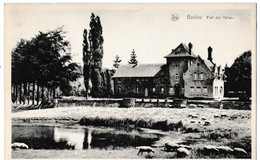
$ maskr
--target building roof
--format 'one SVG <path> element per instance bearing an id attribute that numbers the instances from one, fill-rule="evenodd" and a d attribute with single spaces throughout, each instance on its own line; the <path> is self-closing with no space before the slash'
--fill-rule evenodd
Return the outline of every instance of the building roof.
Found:
<path id="1" fill-rule="evenodd" d="M 214 66 L 215 66 L 213 62 L 209 60 L 204 60 L 204 62 L 208 68 L 212 71 L 214 71 Z"/>
<path id="2" fill-rule="evenodd" d="M 113 78 L 128 77 L 154 77 L 161 69 L 161 67 L 165 64 L 139 64 L 136 66 L 132 64 L 129 64 L 125 65 L 120 65 L 113 77 Z"/>
<path id="3" fill-rule="evenodd" d="M 171 53 L 164 57 L 164 58 L 168 58 L 181 57 L 194 57 L 195 59 L 196 55 L 191 51 L 191 54 L 189 54 L 189 49 L 187 45 L 183 43 L 180 44 L 180 45 L 173 50 L 172 51 Z"/>

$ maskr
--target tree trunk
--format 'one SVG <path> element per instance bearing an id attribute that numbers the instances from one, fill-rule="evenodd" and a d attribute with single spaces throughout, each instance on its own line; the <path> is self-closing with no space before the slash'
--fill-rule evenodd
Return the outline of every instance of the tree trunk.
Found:
<path id="1" fill-rule="evenodd" d="M 55 88 L 53 88 L 53 99 L 55 99 Z"/>
<path id="2" fill-rule="evenodd" d="M 17 99 L 18 97 L 17 98 L 18 94 L 18 85 L 16 83 L 15 88 L 15 102 L 18 103 Z"/>
<path id="3" fill-rule="evenodd" d="M 33 82 L 33 86 L 32 95 L 32 105 L 34 105 L 35 97 L 35 82 Z"/>
<path id="4" fill-rule="evenodd" d="M 37 105 L 39 105 L 40 94 L 39 91 L 39 84 L 37 82 Z"/>
<path id="5" fill-rule="evenodd" d="M 19 88 L 19 104 L 23 103 L 22 102 L 22 83 L 20 83 Z"/>
<path id="6" fill-rule="evenodd" d="M 44 98 L 44 86 L 41 87 L 41 93 L 42 91 L 41 96 L 42 97 L 41 100 L 42 102 Z"/>
<path id="7" fill-rule="evenodd" d="M 11 92 L 12 98 L 11 96 L 12 100 L 12 103 L 15 103 L 15 85 L 13 83 L 12 88 L 12 94 Z"/>
<path id="8" fill-rule="evenodd" d="M 30 83 L 28 83 L 28 90 L 27 94 L 28 100 L 28 106 L 30 103 Z"/>
<path id="9" fill-rule="evenodd" d="M 47 97 L 49 101 L 50 98 L 50 88 L 48 86 L 47 91 Z"/>
<path id="10" fill-rule="evenodd" d="M 25 104 L 26 97 L 27 93 L 27 83 L 24 83 L 23 86 L 24 90 L 23 99 L 23 104 Z"/>

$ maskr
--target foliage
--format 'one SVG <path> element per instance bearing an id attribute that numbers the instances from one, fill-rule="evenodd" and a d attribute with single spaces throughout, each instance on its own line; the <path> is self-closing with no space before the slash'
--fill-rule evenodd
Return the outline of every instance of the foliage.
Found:
<path id="1" fill-rule="evenodd" d="M 117 54 L 114 61 L 113 60 L 114 64 L 113 62 L 113 67 L 116 69 L 118 69 L 121 62 L 121 60 Z"/>
<path id="2" fill-rule="evenodd" d="M 137 57 L 133 48 L 133 52 L 132 50 L 130 61 L 127 63 L 132 64 L 133 64 L 137 65 L 138 61 L 137 63 Z"/>
<path id="3" fill-rule="evenodd" d="M 248 52 L 245 52 L 237 58 L 236 58 L 234 62 L 230 68 L 229 72 L 228 77 L 229 84 L 232 90 L 239 91 L 246 91 L 247 96 L 251 96 L 251 76 L 252 72 L 251 65 L 251 51 L 246 51 Z"/>
<path id="4" fill-rule="evenodd" d="M 88 93 L 89 93 L 91 88 L 90 87 L 91 71 L 93 64 L 92 52 L 89 51 L 89 47 L 87 34 L 87 30 L 85 29 L 84 28 L 83 37 L 83 65 L 84 63 L 83 70 L 84 82 L 86 91 L 86 95 L 84 96 L 88 97 Z"/>
<path id="5" fill-rule="evenodd" d="M 104 40 L 102 34 L 103 32 L 101 22 L 99 16 L 95 16 L 92 12 L 90 19 L 90 25 L 89 23 L 90 28 L 88 37 L 87 34 L 88 33 L 86 29 L 84 29 L 83 36 L 83 61 L 84 65 L 83 70 L 84 80 L 86 92 L 88 93 L 90 92 L 93 97 L 108 97 L 112 95 L 111 74 L 108 69 L 106 70 L 102 69 L 103 48 L 103 44 Z M 85 96 L 88 97 L 87 93 Z"/>
<path id="6" fill-rule="evenodd" d="M 70 47 L 69 41 L 65 40 L 65 33 L 62 27 L 56 29 L 52 31 L 45 32 L 39 32 L 35 37 L 30 40 L 26 40 L 22 39 L 18 43 L 16 47 L 12 52 L 12 84 L 17 85 L 23 84 L 25 89 L 28 83 L 35 83 L 39 86 L 49 88 L 53 90 L 53 97 L 55 97 L 55 89 L 59 87 L 62 88 L 69 84 L 70 81 L 75 81 L 80 75 L 80 65 L 71 62 Z"/>

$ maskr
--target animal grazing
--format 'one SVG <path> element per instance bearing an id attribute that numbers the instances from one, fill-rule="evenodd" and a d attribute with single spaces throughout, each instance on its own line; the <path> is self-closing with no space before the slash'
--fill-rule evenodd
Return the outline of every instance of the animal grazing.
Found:
<path id="1" fill-rule="evenodd" d="M 139 153 L 143 154 L 143 152 L 147 152 L 149 154 L 151 152 L 155 153 L 154 149 L 152 147 L 148 146 L 140 146 L 135 148 L 139 149 L 139 151 L 137 155 L 141 154 Z"/>
<path id="2" fill-rule="evenodd" d="M 16 143 L 12 143 L 11 148 L 15 149 L 19 148 L 20 149 L 29 149 L 28 145 L 24 143 L 14 142 Z"/>
<path id="3" fill-rule="evenodd" d="M 221 116 L 219 115 L 214 115 L 214 118 L 219 118 Z"/>
<path id="4" fill-rule="evenodd" d="M 220 152 L 219 151 L 216 146 L 210 145 L 208 146 L 204 146 L 204 148 L 203 149 L 205 154 L 216 153 Z"/>
<path id="5" fill-rule="evenodd" d="M 221 118 L 228 117 L 228 115 L 226 114 L 221 114 Z"/>
<path id="6" fill-rule="evenodd" d="M 233 152 L 233 149 L 229 148 L 231 147 L 225 146 L 220 146 L 216 148 L 220 151 L 219 152 L 225 153 L 232 152 Z"/>
<path id="7" fill-rule="evenodd" d="M 193 120 L 191 120 L 190 123 L 195 123 L 195 121 Z"/>
<path id="8" fill-rule="evenodd" d="M 181 103 L 180 108 L 186 108 L 188 107 L 184 104 L 182 104 Z"/>
<path id="9" fill-rule="evenodd" d="M 206 120 L 206 118 L 204 117 L 202 117 L 201 120 Z"/>
<path id="10" fill-rule="evenodd" d="M 241 154 L 245 154 L 246 156 L 247 153 L 244 149 L 240 148 L 234 148 L 233 151 L 234 149 L 234 153 Z"/>
<path id="11" fill-rule="evenodd" d="M 197 108 L 205 108 L 205 106 L 201 104 L 197 106 L 199 107 Z"/>
<path id="12" fill-rule="evenodd" d="M 184 148 L 178 148 L 177 151 L 177 157 L 185 157 L 189 155 L 190 153 L 188 149 Z"/>
<path id="13" fill-rule="evenodd" d="M 197 115 L 192 115 L 192 118 L 199 118 L 199 116 Z"/>
<path id="14" fill-rule="evenodd" d="M 191 104 L 190 103 L 189 108 L 197 108 L 197 105 L 195 104 Z"/>
<path id="15" fill-rule="evenodd" d="M 204 126 L 208 126 L 212 124 L 211 123 L 210 121 L 205 121 Z"/>

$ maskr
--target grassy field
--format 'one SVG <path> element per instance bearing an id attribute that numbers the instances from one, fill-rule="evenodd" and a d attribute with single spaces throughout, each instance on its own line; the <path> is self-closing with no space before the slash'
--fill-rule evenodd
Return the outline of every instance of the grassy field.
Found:
<path id="1" fill-rule="evenodd" d="M 228 146 L 232 148 L 237 147 L 243 148 L 249 153 L 245 158 L 251 157 L 251 110 L 223 110 L 211 108 L 186 108 L 182 109 L 164 108 L 119 108 L 85 107 L 64 107 L 62 108 L 58 108 L 38 110 L 22 111 L 23 112 L 12 113 L 12 124 L 39 124 L 48 123 L 48 125 L 52 125 L 63 124 L 67 125 L 78 122 L 83 117 L 90 119 L 101 119 L 106 121 L 131 119 L 133 121 L 150 121 L 154 123 L 167 120 L 167 123 L 176 123 L 182 120 L 185 130 L 177 132 L 169 131 L 172 133 L 158 141 L 155 145 L 158 147 L 163 147 L 164 143 L 178 139 L 187 141 L 192 148 L 191 155 L 187 158 L 233 158 L 233 155 L 212 155 L 208 157 L 201 152 L 204 145 Z M 47 158 L 58 158 L 66 157 L 75 158 L 119 158 L 175 158 L 175 152 L 166 152 L 161 149 L 163 148 L 156 148 L 156 153 L 147 157 L 147 155 L 139 156 L 136 155 L 139 150 L 132 148 L 127 149 L 111 150 L 91 150 L 75 151 L 45 150 L 41 152 L 41 150 L 18 150 L 12 151 L 12 157 L 17 158 Z M 205 121 L 209 121 L 212 125 L 206 126 L 204 125 Z M 197 115 L 193 119 L 191 115 Z M 74 157 L 75 153 L 79 156 Z"/>

